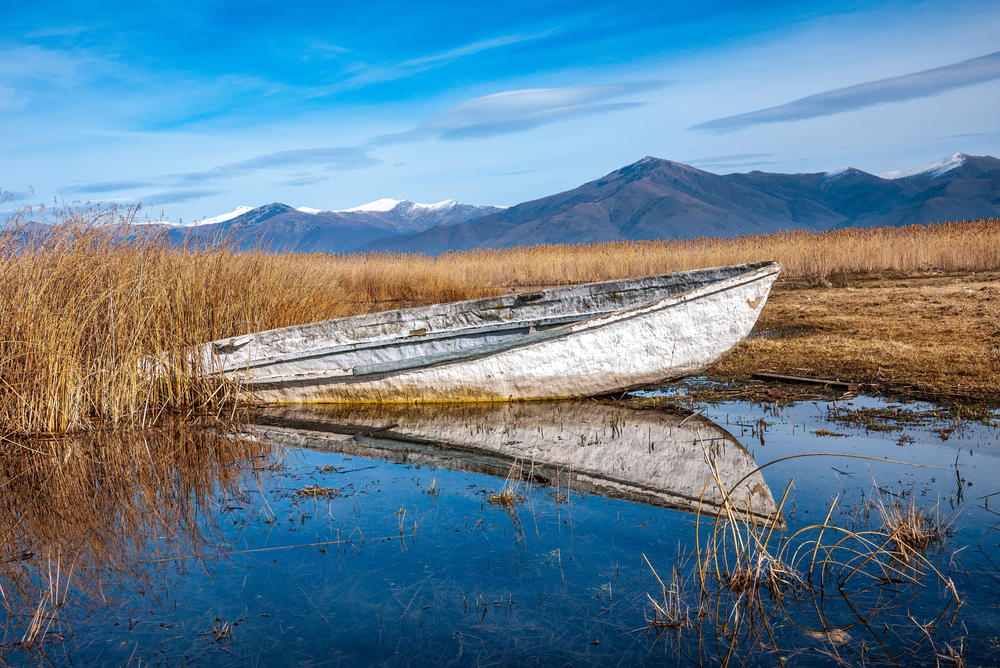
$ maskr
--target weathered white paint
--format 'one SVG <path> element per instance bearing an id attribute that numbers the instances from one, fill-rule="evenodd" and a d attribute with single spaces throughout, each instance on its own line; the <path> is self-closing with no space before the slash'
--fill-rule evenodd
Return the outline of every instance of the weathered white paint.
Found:
<path id="1" fill-rule="evenodd" d="M 601 395 L 649 386 L 695 373 L 731 350 L 752 328 L 782 267 L 774 262 L 732 266 L 554 289 L 538 292 L 385 312 L 279 329 L 210 343 L 197 352 L 203 365 L 238 379 L 261 400 L 281 403 L 318 402 L 488 401 L 515 398 L 548 399 Z"/>
<path id="2" fill-rule="evenodd" d="M 613 497 L 694 511 L 702 504 L 702 512 L 713 513 L 720 507 L 721 493 L 711 478 L 710 458 L 715 460 L 723 484 L 737 508 L 751 511 L 757 522 L 776 518 L 776 503 L 752 456 L 725 429 L 702 417 L 674 411 L 629 408 L 620 402 L 607 401 L 505 402 L 470 404 L 402 405 L 398 404 L 277 407 L 265 410 L 266 423 L 253 428 L 255 438 L 284 445 L 365 457 L 473 471 L 505 477 L 516 462 L 532 480 Z M 348 436 L 391 424 L 399 425 L 390 430 L 352 438 Z"/>

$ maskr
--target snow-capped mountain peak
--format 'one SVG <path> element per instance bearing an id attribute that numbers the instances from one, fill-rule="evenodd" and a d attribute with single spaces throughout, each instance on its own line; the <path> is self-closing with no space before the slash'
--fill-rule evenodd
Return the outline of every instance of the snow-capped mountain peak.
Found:
<path id="1" fill-rule="evenodd" d="M 400 204 L 401 201 L 389 198 L 383 198 L 369 203 L 338 211 L 347 212 L 363 211 L 368 212 L 386 212 L 390 211 Z"/>
<path id="2" fill-rule="evenodd" d="M 400 207 L 411 211 L 415 210 L 432 211 L 442 211 L 451 209 L 461 204 L 456 200 L 450 199 L 432 204 L 425 204 L 412 202 L 408 200 L 397 200 L 389 198 L 384 198 L 369 203 L 354 207 L 336 211 L 341 212 L 388 212 Z M 298 210 L 311 213 L 316 213 L 316 210 L 310 209 L 307 212 L 305 206 Z"/>
<path id="3" fill-rule="evenodd" d="M 225 222 L 251 211 L 256 207 L 242 205 L 239 206 L 231 212 L 223 214 L 210 218 L 206 218 L 201 220 L 197 220 L 191 223 L 185 224 L 183 226 L 200 225 L 208 225 Z"/>
<path id="4" fill-rule="evenodd" d="M 879 177 L 892 180 L 897 179 L 917 177 L 930 178 L 936 178 L 964 164 L 968 158 L 973 156 L 959 152 L 948 157 L 929 164 L 921 165 L 907 169 L 885 172 L 878 174 Z"/>
<path id="5" fill-rule="evenodd" d="M 449 199 L 444 201 L 433 204 L 425 204 L 413 203 L 413 208 L 428 209 L 426 210 L 441 211 L 451 209 L 460 204 L 456 199 Z"/>
<path id="6" fill-rule="evenodd" d="M 825 172 L 823 178 L 826 180 L 831 180 L 843 175 L 854 168 L 848 167 L 842 167 L 837 169 L 836 169 Z"/>

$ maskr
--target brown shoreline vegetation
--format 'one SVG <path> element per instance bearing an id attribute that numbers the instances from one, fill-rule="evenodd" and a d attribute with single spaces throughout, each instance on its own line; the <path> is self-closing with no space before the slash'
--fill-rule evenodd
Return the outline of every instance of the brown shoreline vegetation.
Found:
<path id="1" fill-rule="evenodd" d="M 136 209 L 62 210 L 47 213 L 55 231 L 41 233 L 28 222 L 35 213 L 25 208 L 7 220 L 0 234 L 0 435 L 11 437 L 151 424 L 164 414 L 223 413 L 244 400 L 234 387 L 189 365 L 184 348 L 202 341 L 364 312 L 495 295 L 541 285 L 571 284 L 762 260 L 781 260 L 785 269 L 754 335 L 711 372 L 740 380 L 758 368 L 848 376 L 886 385 L 911 383 L 932 392 L 949 392 L 994 404 L 1000 403 L 994 380 L 1000 364 L 998 332 L 1000 281 L 1000 219 L 919 226 L 839 230 L 825 233 L 796 231 L 728 239 L 628 242 L 453 252 L 434 257 L 400 254 L 339 255 L 253 252 L 237 254 L 222 241 L 214 247 L 173 249 L 138 221 Z M 155 377 L 143 371 L 143 359 L 170 360 L 171 375 Z"/>
<path id="2" fill-rule="evenodd" d="M 738 381 L 735 393 L 745 398 L 773 393 L 778 387 L 749 379 L 759 369 L 803 376 L 847 379 L 860 383 L 865 392 L 929 400 L 963 408 L 1000 406 L 1000 271 L 945 271 L 929 269 L 921 271 L 882 271 L 841 278 L 836 284 L 780 277 L 752 335 L 729 356 L 711 367 L 709 375 L 723 381 Z M 792 398 L 816 393 L 816 387 L 786 385 L 779 389 Z"/>

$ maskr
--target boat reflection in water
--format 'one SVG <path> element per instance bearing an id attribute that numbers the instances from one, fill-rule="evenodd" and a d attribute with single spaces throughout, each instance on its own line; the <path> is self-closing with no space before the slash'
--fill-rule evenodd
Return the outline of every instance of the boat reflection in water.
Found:
<path id="1" fill-rule="evenodd" d="M 751 514 L 755 523 L 764 523 L 778 515 L 775 500 L 751 454 L 727 431 L 701 416 L 682 411 L 636 407 L 609 400 L 555 402 L 396 405 L 390 404 L 285 406 L 266 409 L 261 421 L 254 427 L 257 438 L 282 445 L 354 456 L 482 473 L 506 478 L 513 467 L 519 464 L 523 479 L 603 496 L 678 509 L 714 515 L 721 508 L 722 493 L 712 479 L 712 459 L 735 506 Z M 785 525 L 779 515 L 776 524 Z"/>

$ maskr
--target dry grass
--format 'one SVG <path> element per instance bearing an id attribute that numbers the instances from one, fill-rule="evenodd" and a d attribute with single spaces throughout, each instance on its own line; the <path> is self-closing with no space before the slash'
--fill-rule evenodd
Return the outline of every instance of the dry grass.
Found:
<path id="1" fill-rule="evenodd" d="M 488 499 L 488 503 L 509 510 L 523 503 L 525 497 L 521 493 L 523 482 L 525 475 L 523 467 L 519 461 L 515 460 L 511 467 L 503 484 L 499 490 L 492 491 Z"/>
<path id="2" fill-rule="evenodd" d="M 787 277 L 802 277 L 822 286 L 829 276 L 839 284 L 852 274 L 886 270 L 907 271 L 936 267 L 949 271 L 996 271 L 1000 266 L 1000 220 L 824 233 L 790 232 L 741 238 L 617 243 L 469 251 L 432 257 L 388 254 L 354 255 L 235 253 L 222 246 L 206 250 L 174 249 L 135 226 L 136 210 L 77 211 L 65 209 L 46 213 L 59 226 L 54 234 L 40 237 L 26 224 L 38 211 L 22 210 L 6 221 L 0 235 L 0 434 L 61 432 L 92 429 L 95 425 L 132 426 L 152 422 L 165 412 L 226 408 L 239 400 L 233 386 L 192 366 L 184 347 L 201 342 L 295 324 L 402 306 L 482 297 L 533 286 L 587 282 L 768 259 L 781 260 Z M 845 373 L 891 371 L 895 359 L 910 368 L 905 339 L 872 336 L 858 324 L 855 345 L 845 356 L 858 365 L 842 364 Z M 775 360 L 792 359 L 778 339 L 755 339 L 717 370 L 737 376 L 752 364 L 786 368 Z M 996 363 L 996 340 L 985 356 L 951 336 L 944 354 L 978 383 Z M 791 313 L 804 314 L 806 324 L 824 315 L 807 311 L 779 287 L 763 319 L 772 325 L 794 326 Z M 830 359 L 830 339 L 821 337 L 799 342 L 800 354 Z M 169 360 L 172 373 L 154 379 L 140 371 L 140 360 L 151 357 Z M 981 292 L 983 328 L 996 310 L 991 291 Z M 852 295 L 858 305 L 856 320 L 869 329 L 876 322 Z M 922 332 L 932 333 L 935 317 Z M 830 312 L 840 307 L 816 303 Z"/>
<path id="3" fill-rule="evenodd" d="M 186 411 L 230 405 L 237 399 L 230 384 L 193 368 L 183 347 L 228 335 L 340 315 L 339 304 L 308 269 L 287 258 L 258 254 L 237 255 L 223 250 L 205 252 L 175 251 L 134 227 L 118 235 L 72 218 L 52 236 L 40 240 L 26 237 L 23 229 L 8 229 L 0 233 L 0 434 L 31 434 L 87 430 L 97 425 L 133 426 L 154 421 L 163 411 Z M 153 355 L 170 360 L 169 373 L 154 378 L 141 371 L 140 360 Z"/>
<path id="4" fill-rule="evenodd" d="M 883 532 L 892 536 L 897 551 L 904 560 L 909 560 L 911 555 L 922 554 L 934 546 L 943 544 L 945 540 L 952 532 L 951 526 L 955 518 L 942 518 L 938 506 L 932 510 L 926 507 L 917 505 L 912 488 L 909 493 L 890 496 L 884 493 L 872 495 L 874 508 L 877 512 Z"/>
<path id="5" fill-rule="evenodd" d="M 852 229 L 821 233 L 798 231 L 727 239 L 709 238 L 640 242 L 624 241 L 601 244 L 553 245 L 494 250 L 488 249 L 448 253 L 435 257 L 394 254 L 329 257 L 331 269 L 336 268 L 338 281 L 360 310 L 369 310 L 387 303 L 429 303 L 497 294 L 505 289 L 552 285 L 573 284 L 765 260 L 782 261 L 785 277 L 802 278 L 821 284 L 827 280 L 837 284 L 852 275 L 883 271 L 911 271 L 935 268 L 947 271 L 977 271 L 1000 269 L 1000 219 L 895 228 Z"/>
<path id="6" fill-rule="evenodd" d="M 950 400 L 997 405 L 1000 399 L 996 376 L 1000 361 L 1000 273 L 994 269 L 965 273 L 926 271 L 905 273 L 887 272 L 852 277 L 849 285 L 833 288 L 792 279 L 779 278 L 751 338 L 744 341 L 735 352 L 712 368 L 712 375 L 745 380 L 757 370 L 850 379 L 870 384 L 873 389 Z"/>

